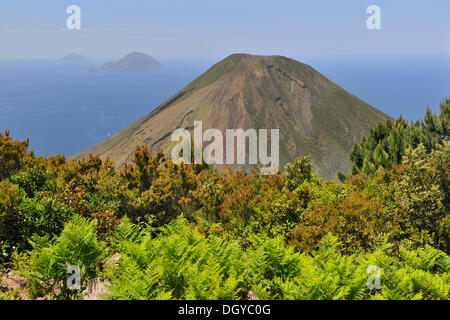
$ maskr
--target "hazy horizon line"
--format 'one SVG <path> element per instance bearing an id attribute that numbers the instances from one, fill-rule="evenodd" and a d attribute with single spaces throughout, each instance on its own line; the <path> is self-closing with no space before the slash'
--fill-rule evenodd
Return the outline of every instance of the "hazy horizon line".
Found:
<path id="1" fill-rule="evenodd" d="M 72 54 L 78 54 L 83 56 L 88 60 L 112 60 L 119 59 L 133 52 L 139 52 L 144 53 L 155 58 L 171 60 L 186 59 L 222 59 L 234 54 L 244 54 L 266 56 L 283 56 L 294 59 L 301 58 L 365 58 L 369 59 L 396 58 L 442 58 L 450 60 L 450 53 L 431 53 L 427 54 L 423 53 L 389 54 L 327 54 L 305 55 L 298 54 L 294 55 L 279 53 L 271 53 L 239 52 L 232 52 L 222 55 L 211 55 L 207 56 L 197 55 L 186 55 L 182 56 L 168 55 L 163 56 L 161 55 L 153 55 L 147 52 L 136 50 L 131 50 L 124 54 L 117 54 L 109 56 L 90 56 L 78 51 L 69 52 L 61 56 L 37 57 L 0 57 L 0 61 L 49 61 L 60 60 L 66 56 Z"/>

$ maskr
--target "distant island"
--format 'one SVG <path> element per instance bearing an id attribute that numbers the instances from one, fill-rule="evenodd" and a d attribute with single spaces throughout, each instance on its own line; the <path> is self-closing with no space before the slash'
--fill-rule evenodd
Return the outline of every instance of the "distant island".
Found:
<path id="1" fill-rule="evenodd" d="M 67 55 L 62 58 L 61 57 L 61 61 L 68 62 L 83 62 L 88 60 L 86 57 L 80 54 L 74 53 L 72 53 Z"/>
<path id="2" fill-rule="evenodd" d="M 152 70 L 156 70 L 162 68 L 161 64 L 156 60 L 150 56 L 143 53 L 134 52 L 127 55 L 118 61 L 116 62 L 105 62 L 102 66 L 95 68 L 90 68 L 86 71 L 91 72 L 114 71 L 131 71 Z"/>

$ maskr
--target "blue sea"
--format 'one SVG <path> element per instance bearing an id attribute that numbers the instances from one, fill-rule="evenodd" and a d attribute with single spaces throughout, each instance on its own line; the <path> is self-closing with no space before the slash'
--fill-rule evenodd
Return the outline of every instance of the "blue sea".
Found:
<path id="1" fill-rule="evenodd" d="M 0 61 L 0 131 L 8 129 L 13 137 L 22 140 L 30 137 L 30 147 L 35 150 L 36 154 L 46 156 L 59 153 L 71 156 L 109 137 L 147 114 L 206 70 L 219 59 L 209 59 L 160 60 L 164 68 L 158 71 L 87 73 L 86 69 L 100 64 L 105 61 L 90 61 L 86 63 L 64 63 L 57 61 Z M 450 96 L 450 58 L 445 57 L 373 58 L 320 58 L 292 57 L 298 60 L 309 64 L 348 91 L 396 119 L 400 114 L 409 120 L 415 120 L 422 116 L 427 105 L 437 112 L 439 102 L 446 96 Z"/>

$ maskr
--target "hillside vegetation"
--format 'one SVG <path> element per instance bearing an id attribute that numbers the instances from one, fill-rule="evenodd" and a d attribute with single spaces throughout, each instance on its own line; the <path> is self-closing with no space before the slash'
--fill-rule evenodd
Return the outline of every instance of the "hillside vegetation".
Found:
<path id="1" fill-rule="evenodd" d="M 341 183 L 316 178 L 309 158 L 301 157 L 287 165 L 283 173 L 267 176 L 236 170 L 219 171 L 205 165 L 175 164 L 160 152 L 152 155 L 146 146 L 136 146 L 131 163 L 118 170 L 112 161 L 94 156 L 71 162 L 60 155 L 38 157 L 28 150 L 28 141 L 13 140 L 8 131 L 0 135 L 0 278 L 16 276 L 23 280 L 21 288 L 11 288 L 4 280 L 0 287 L 0 299 L 44 298 L 49 299 L 82 299 L 93 280 L 107 283 L 106 299 L 448 299 L 450 286 L 450 149 L 449 132 L 450 98 L 442 102 L 439 116 L 427 110 L 424 119 L 410 125 L 402 119 L 380 123 L 351 151 L 352 171 L 347 175 L 340 173 Z M 79 266 L 81 274 L 81 289 L 72 291 L 66 286 L 68 264 Z M 374 273 L 379 277 L 379 286 L 370 286 Z"/>

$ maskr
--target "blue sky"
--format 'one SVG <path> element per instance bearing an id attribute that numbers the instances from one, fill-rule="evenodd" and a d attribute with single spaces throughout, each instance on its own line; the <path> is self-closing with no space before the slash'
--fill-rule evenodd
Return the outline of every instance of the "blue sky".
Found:
<path id="1" fill-rule="evenodd" d="M 179 57 L 222 57 L 235 52 L 259 54 L 279 54 L 293 57 L 306 56 L 409 56 L 450 55 L 450 0 L 419 1 L 393 0 L 279 0 L 275 1 L 233 0 L 222 1 L 202 0 L 139 1 L 135 0 L 43 0 L 35 1 L 16 0 L 0 2 L 0 59 L 58 58 L 74 51 L 94 58 L 119 57 L 132 51 L 142 51 L 158 58 Z M 366 28 L 366 7 L 375 4 L 381 8 L 382 30 L 371 31 Z M 70 31 L 66 29 L 66 8 L 73 4 L 80 6 L 82 31 Z"/>

